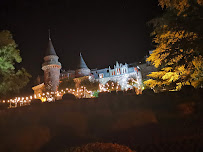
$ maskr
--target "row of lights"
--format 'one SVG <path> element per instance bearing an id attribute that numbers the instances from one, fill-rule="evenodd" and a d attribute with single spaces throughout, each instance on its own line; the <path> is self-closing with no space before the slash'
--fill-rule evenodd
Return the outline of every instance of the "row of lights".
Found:
<path id="1" fill-rule="evenodd" d="M 65 88 L 67 89 L 55 92 L 50 92 L 35 94 L 33 96 L 21 97 L 16 97 L 12 99 L 7 100 L 3 100 L 0 102 L 4 103 L 8 103 L 12 104 L 13 103 L 17 104 L 18 103 L 22 103 L 20 104 L 26 103 L 26 104 L 31 102 L 32 99 L 40 99 L 43 101 L 41 102 L 50 101 L 48 102 L 53 101 L 56 99 L 54 98 L 59 98 L 63 96 L 65 93 L 69 93 L 73 94 L 77 97 L 80 98 L 84 97 L 85 94 L 88 94 L 88 97 L 93 97 L 92 92 L 92 91 L 87 90 L 86 87 L 81 86 L 81 88 L 73 89 Z M 87 97 L 86 95 L 85 97 Z"/>
<path id="2" fill-rule="evenodd" d="M 50 102 L 55 100 L 55 98 L 61 98 L 64 94 L 69 93 L 74 95 L 79 98 L 88 97 L 92 98 L 93 96 L 93 92 L 86 89 L 86 87 L 82 86 L 79 88 L 75 89 L 71 89 L 67 88 L 64 90 L 59 91 L 55 92 L 48 92 L 40 94 L 34 94 L 33 96 L 21 97 L 15 97 L 14 99 L 10 99 L 6 101 L 7 100 L 3 100 L 2 103 L 10 103 L 10 106 L 13 103 L 18 104 L 16 103 L 24 104 L 28 104 L 30 103 L 32 99 L 41 99 L 42 101 L 43 102 L 48 101 Z M 108 83 L 104 84 L 106 85 L 100 84 L 99 85 L 99 92 L 110 92 L 110 84 Z M 111 84 L 111 89 L 113 90 L 115 86 L 117 92 L 120 86 L 121 87 L 118 82 L 116 86 L 115 85 L 113 81 Z M 126 86 L 125 88 L 126 90 L 130 87 Z"/>

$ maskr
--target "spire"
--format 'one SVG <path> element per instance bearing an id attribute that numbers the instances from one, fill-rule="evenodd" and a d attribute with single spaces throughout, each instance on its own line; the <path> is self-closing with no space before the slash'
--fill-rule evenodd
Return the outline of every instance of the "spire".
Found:
<path id="1" fill-rule="evenodd" d="M 87 68 L 88 70 L 88 68 L 82 56 L 81 51 L 80 53 L 80 60 L 78 65 L 78 69 L 80 69 Z"/>
<path id="2" fill-rule="evenodd" d="M 47 50 L 46 49 L 45 56 L 53 55 L 56 55 L 56 53 L 51 40 L 50 33 L 50 28 L 48 31 L 49 38 Z"/>
<path id="3" fill-rule="evenodd" d="M 51 40 L 50 32 L 50 28 L 48 31 L 49 36 L 49 40 Z"/>

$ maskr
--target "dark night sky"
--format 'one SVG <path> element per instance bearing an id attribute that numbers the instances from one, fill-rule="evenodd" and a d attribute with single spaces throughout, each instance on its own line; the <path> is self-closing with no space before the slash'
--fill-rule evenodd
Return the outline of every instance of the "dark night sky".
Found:
<path id="1" fill-rule="evenodd" d="M 116 61 L 129 63 L 139 61 L 149 50 L 153 48 L 150 36 L 151 28 L 147 26 L 147 22 L 161 13 L 161 9 L 158 5 L 157 0 L 85 0 L 5 0 L 1 0 L 0 9 L 0 30 L 6 29 L 12 32 L 15 40 L 19 47 L 23 61 L 20 65 L 26 68 L 28 72 L 32 74 L 34 79 L 38 74 L 42 75 L 41 65 L 43 61 L 43 57 L 48 41 L 48 29 L 51 28 L 51 38 L 60 62 L 61 62 L 64 69 L 75 69 L 76 65 L 76 61 L 81 51 L 89 68 L 103 68 L 114 65 Z"/>

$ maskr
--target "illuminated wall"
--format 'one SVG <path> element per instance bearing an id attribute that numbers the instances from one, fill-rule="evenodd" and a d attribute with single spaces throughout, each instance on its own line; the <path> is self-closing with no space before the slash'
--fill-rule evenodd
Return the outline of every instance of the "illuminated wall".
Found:
<path id="1" fill-rule="evenodd" d="M 140 69 L 137 65 L 136 67 L 130 66 L 126 63 L 124 65 L 120 63 L 120 65 L 117 61 L 116 64 L 112 70 L 109 66 L 109 68 L 101 69 L 97 70 L 97 69 L 91 71 L 93 77 L 97 80 L 102 84 L 104 85 L 109 81 L 111 81 L 118 82 L 121 87 L 122 90 L 132 89 L 132 86 L 128 84 L 128 80 L 131 78 L 137 79 L 136 80 L 136 82 L 134 86 L 135 87 L 140 89 L 142 86 L 142 78 Z"/>

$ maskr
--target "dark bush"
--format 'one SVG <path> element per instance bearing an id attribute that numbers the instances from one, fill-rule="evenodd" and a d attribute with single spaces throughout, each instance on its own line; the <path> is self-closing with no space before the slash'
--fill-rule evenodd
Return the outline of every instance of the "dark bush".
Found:
<path id="1" fill-rule="evenodd" d="M 111 91 L 111 94 L 116 95 L 118 93 L 115 91 Z"/>
<path id="2" fill-rule="evenodd" d="M 42 103 L 43 102 L 39 99 L 35 99 L 31 100 L 31 103 L 29 104 L 33 105 L 37 105 Z"/>
<path id="3" fill-rule="evenodd" d="M 123 91 L 117 91 L 118 96 L 119 95 L 122 95 L 123 93 Z"/>
<path id="4" fill-rule="evenodd" d="M 132 90 L 127 90 L 126 93 L 134 93 L 134 91 Z"/>
<path id="5" fill-rule="evenodd" d="M 74 148 L 71 150 L 68 151 L 70 152 L 136 152 L 134 151 L 133 151 L 129 148 L 126 146 L 121 145 L 117 144 L 109 143 L 103 143 L 95 142 L 97 143 L 92 143 L 85 145 L 84 145 L 80 147 Z"/>
<path id="6" fill-rule="evenodd" d="M 153 90 L 151 89 L 146 89 L 142 91 L 142 94 L 145 95 L 154 95 L 155 94 Z"/>
<path id="7" fill-rule="evenodd" d="M 9 104 L 7 103 L 0 103 L 0 110 L 3 110 L 8 108 L 9 106 Z"/>
<path id="8" fill-rule="evenodd" d="M 198 96 L 200 100 L 203 98 L 203 88 L 198 88 L 197 91 L 196 91 Z"/>
<path id="9" fill-rule="evenodd" d="M 31 152 L 35 152 L 39 150 L 42 146 L 48 142 L 49 142 L 50 138 L 50 129 L 46 127 L 38 126 L 27 126 L 29 127 L 17 128 L 19 129 L 12 133 L 14 134 L 9 134 L 4 142 L 2 149 L 2 151 L 11 151 Z"/>
<path id="10" fill-rule="evenodd" d="M 67 93 L 68 94 L 64 94 L 62 98 L 64 100 L 76 100 L 76 98 L 73 94 Z"/>
<path id="11" fill-rule="evenodd" d="M 195 92 L 195 88 L 193 86 L 189 85 L 186 85 L 182 87 L 180 92 L 183 94 L 187 96 L 193 94 Z"/>
<path id="12" fill-rule="evenodd" d="M 110 95 L 110 93 L 108 92 L 100 92 L 98 95 L 98 97 L 105 97 Z"/>

